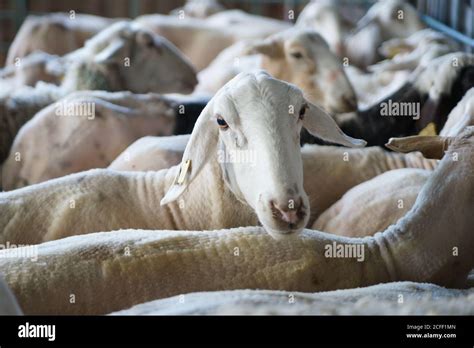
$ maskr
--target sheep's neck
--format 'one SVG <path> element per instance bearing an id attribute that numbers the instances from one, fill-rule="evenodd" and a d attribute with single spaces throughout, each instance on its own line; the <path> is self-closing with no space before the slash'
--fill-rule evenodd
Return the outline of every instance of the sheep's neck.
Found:
<path id="1" fill-rule="evenodd" d="M 474 181 L 468 179 L 474 177 L 474 156 L 472 148 L 463 147 L 465 149 L 448 153 L 421 191 L 413 208 L 401 219 L 382 233 L 378 233 L 371 237 L 349 239 L 331 235 L 316 234 L 311 238 L 318 255 L 326 255 L 318 260 L 319 268 L 314 271 L 314 279 L 324 279 L 318 290 L 363 286 L 390 281 L 405 281 L 428 282 L 450 287 L 460 287 L 465 286 L 468 272 L 474 267 L 474 256 L 471 251 L 474 247 L 474 239 L 472 235 L 472 229 L 474 225 L 474 217 L 471 212 L 474 204 Z M 329 249 L 343 248 L 347 244 L 363 245 L 363 262 L 356 262 L 343 254 L 337 262 L 332 257 L 338 257 L 336 253 L 323 254 Z M 451 155 L 461 152 L 459 161 L 453 161 Z"/>
<path id="2" fill-rule="evenodd" d="M 186 191 L 176 201 L 160 207 L 159 202 L 176 177 L 178 166 L 173 167 L 163 173 L 165 174 L 154 179 L 153 185 L 155 192 L 152 205 L 153 211 L 149 216 L 154 220 L 149 223 L 156 229 L 201 230 L 209 230 L 245 226 L 258 226 L 258 220 L 252 209 L 247 205 L 240 202 L 230 190 L 224 181 L 222 171 L 215 157 L 202 169 L 202 171 L 190 185 Z M 142 208 L 150 210 L 150 204 Z"/>
<path id="3" fill-rule="evenodd" d="M 387 250 L 384 259 L 386 265 L 391 264 L 396 279 L 412 280 L 430 282 L 450 286 L 460 286 L 465 282 L 467 274 L 474 265 L 474 257 L 471 251 L 474 247 L 474 239 L 472 235 L 472 231 L 474 224 L 474 217 L 471 212 L 474 204 L 474 183 L 472 179 L 474 175 L 474 154 L 472 148 L 464 147 L 448 152 L 420 193 L 414 206 L 397 224 L 390 227 L 382 234 L 378 238 Z M 459 160 L 453 160 L 457 155 Z"/>

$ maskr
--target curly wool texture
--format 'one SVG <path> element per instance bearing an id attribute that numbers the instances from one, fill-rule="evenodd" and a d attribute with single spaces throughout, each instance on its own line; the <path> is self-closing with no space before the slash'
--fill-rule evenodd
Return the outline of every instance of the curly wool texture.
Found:
<path id="1" fill-rule="evenodd" d="M 408 282 L 394 282 L 361 288 L 339 290 L 315 293 L 307 293 L 283 291 L 257 290 L 245 290 L 223 291 L 192 293 L 140 304 L 125 310 L 111 313 L 111 315 L 474 315 L 474 288 L 466 290 L 448 289 L 433 284 Z"/>

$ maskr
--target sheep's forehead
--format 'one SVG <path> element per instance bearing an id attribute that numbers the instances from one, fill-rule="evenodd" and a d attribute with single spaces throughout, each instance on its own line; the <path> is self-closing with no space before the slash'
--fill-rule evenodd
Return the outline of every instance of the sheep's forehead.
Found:
<path id="1" fill-rule="evenodd" d="M 230 104 L 233 109 L 237 111 L 239 117 L 251 117 L 255 115 L 267 114 L 269 110 L 288 110 L 289 105 L 297 105 L 302 102 L 303 98 L 302 92 L 295 86 L 285 82 L 272 78 L 266 74 L 262 74 L 256 75 L 250 74 L 237 80 L 226 89 L 227 93 L 223 93 L 220 99 L 222 103 Z"/>

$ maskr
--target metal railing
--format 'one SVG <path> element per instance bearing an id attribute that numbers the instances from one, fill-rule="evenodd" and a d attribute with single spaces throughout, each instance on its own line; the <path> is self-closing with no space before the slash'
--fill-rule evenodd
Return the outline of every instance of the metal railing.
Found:
<path id="1" fill-rule="evenodd" d="M 422 15 L 423 19 L 428 26 L 439 31 L 463 44 L 467 51 L 474 52 L 474 0 L 418 0 L 413 2 Z"/>

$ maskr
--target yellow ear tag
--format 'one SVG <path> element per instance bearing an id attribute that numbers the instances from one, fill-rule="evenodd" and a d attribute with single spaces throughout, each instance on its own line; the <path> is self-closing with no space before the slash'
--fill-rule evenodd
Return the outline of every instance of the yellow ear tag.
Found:
<path id="1" fill-rule="evenodd" d="M 191 164 L 191 160 L 187 160 L 183 163 L 182 164 L 180 170 L 173 183 L 174 186 L 174 184 L 178 185 L 182 185 L 184 182 L 187 173 L 190 168 Z"/>
<path id="2" fill-rule="evenodd" d="M 437 135 L 436 126 L 433 122 L 430 122 L 425 128 L 420 131 L 418 135 L 423 136 L 433 136 Z"/>
<path id="3" fill-rule="evenodd" d="M 416 48 L 411 46 L 412 45 L 404 44 L 403 43 L 392 47 L 391 47 L 387 53 L 388 53 L 388 57 L 386 58 L 392 59 L 397 55 L 403 53 L 407 53 Z"/>

